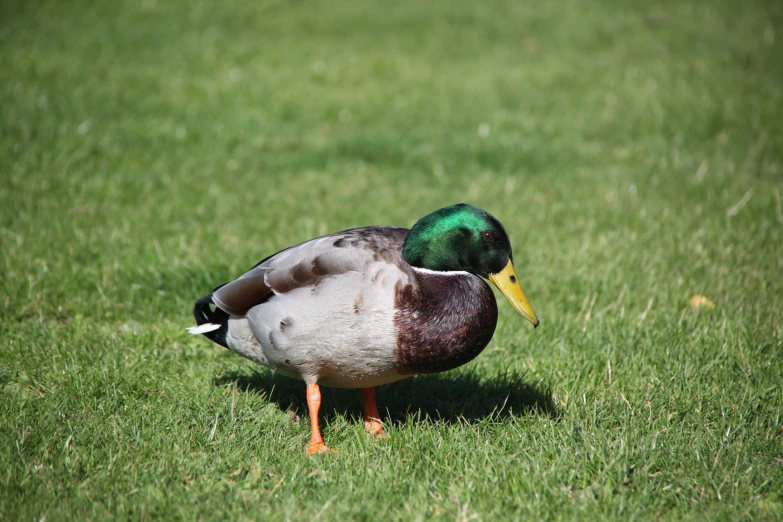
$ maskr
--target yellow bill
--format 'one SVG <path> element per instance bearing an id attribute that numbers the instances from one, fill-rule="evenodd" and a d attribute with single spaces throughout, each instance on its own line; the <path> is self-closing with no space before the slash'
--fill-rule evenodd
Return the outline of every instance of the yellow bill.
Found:
<path id="1" fill-rule="evenodd" d="M 530 322 L 536 327 L 540 324 L 519 283 L 513 264 L 510 259 L 508 263 L 500 272 L 489 274 L 489 279 L 504 295 L 517 312 Z"/>

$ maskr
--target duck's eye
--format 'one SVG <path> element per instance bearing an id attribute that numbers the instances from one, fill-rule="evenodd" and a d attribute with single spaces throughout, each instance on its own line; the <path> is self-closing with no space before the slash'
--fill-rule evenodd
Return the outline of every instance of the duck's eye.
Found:
<path id="1" fill-rule="evenodd" d="M 491 242 L 494 240 L 494 236 L 492 232 L 488 231 L 484 231 L 486 232 L 482 232 L 482 239 L 487 242 Z"/>

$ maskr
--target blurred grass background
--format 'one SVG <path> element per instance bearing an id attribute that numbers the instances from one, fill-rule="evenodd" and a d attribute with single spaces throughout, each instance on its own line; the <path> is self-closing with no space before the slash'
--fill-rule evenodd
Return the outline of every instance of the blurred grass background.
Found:
<path id="1" fill-rule="evenodd" d="M 270 519 L 458 519 L 663 518 L 778 519 L 783 516 L 783 361 L 783 210 L 783 7 L 779 2 L 677 1 L 646 2 L 351 2 L 7 1 L 0 3 L 0 339 L 0 515 L 5 519 L 207 518 Z M 461 200 L 477 204 L 501 219 L 510 234 L 523 286 L 543 324 L 533 332 L 503 302 L 497 333 L 484 354 L 462 369 L 382 387 L 377 396 L 391 433 L 387 441 L 369 441 L 362 432 L 358 393 L 325 391 L 326 440 L 340 455 L 305 458 L 304 387 L 186 335 L 192 301 L 274 251 L 324 233 L 367 224 L 411 225 L 429 211 Z M 705 295 L 716 308 L 697 310 L 688 305 L 692 295 Z"/>

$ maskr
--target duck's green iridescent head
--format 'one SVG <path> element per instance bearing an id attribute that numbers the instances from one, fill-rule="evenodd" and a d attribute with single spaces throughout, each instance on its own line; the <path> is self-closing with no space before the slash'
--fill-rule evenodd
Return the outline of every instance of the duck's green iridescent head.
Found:
<path id="1" fill-rule="evenodd" d="M 403 256 L 410 265 L 437 271 L 466 271 L 488 279 L 489 274 L 503 269 L 512 258 L 511 246 L 507 234 L 498 220 L 484 210 L 468 204 L 459 204 L 440 209 L 420 219 L 411 229 L 404 245 Z"/>
<path id="2" fill-rule="evenodd" d="M 411 266 L 437 271 L 465 271 L 490 280 L 499 288 L 518 312 L 536 326 L 539 322 L 520 287 L 513 265 L 513 258 L 509 238 L 501 223 L 489 213 L 473 205 L 459 204 L 440 209 L 422 218 L 412 227 L 405 242 L 403 256 Z"/>

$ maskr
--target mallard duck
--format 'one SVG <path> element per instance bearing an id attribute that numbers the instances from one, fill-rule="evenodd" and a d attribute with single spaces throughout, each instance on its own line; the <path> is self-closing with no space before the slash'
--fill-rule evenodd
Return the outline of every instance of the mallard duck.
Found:
<path id="1" fill-rule="evenodd" d="M 319 428 L 318 415 L 321 402 L 320 385 L 361 389 L 366 431 L 383 437 L 383 429 L 375 400 L 374 387 L 415 375 L 447 371 L 471 361 L 487 346 L 495 330 L 498 311 L 495 298 L 484 278 L 495 284 L 519 314 L 536 326 L 540 324 L 517 279 L 508 235 L 499 221 L 487 212 L 472 205 L 460 204 L 442 208 L 420 219 L 411 229 L 379 226 L 352 229 L 316 238 L 269 256 L 235 280 L 221 286 L 195 302 L 194 315 L 198 326 L 188 328 L 192 334 L 200 334 L 248 359 L 305 382 L 312 434 L 307 453 L 328 452 Z"/>

